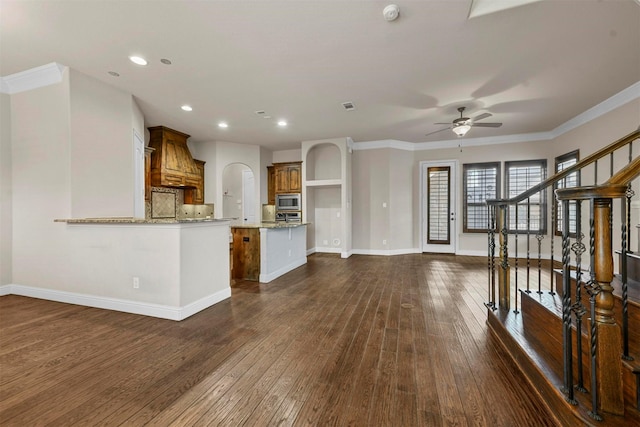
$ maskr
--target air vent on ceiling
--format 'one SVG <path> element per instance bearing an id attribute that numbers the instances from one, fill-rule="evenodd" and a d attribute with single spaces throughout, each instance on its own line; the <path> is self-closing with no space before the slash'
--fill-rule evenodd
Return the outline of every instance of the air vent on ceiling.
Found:
<path id="1" fill-rule="evenodd" d="M 265 111 L 263 110 L 262 110 L 255 111 L 255 114 L 260 115 L 264 115 L 265 113 Z"/>
<path id="2" fill-rule="evenodd" d="M 345 110 L 350 111 L 355 109 L 355 104 L 352 102 L 343 102 L 342 105 L 343 106 Z"/>

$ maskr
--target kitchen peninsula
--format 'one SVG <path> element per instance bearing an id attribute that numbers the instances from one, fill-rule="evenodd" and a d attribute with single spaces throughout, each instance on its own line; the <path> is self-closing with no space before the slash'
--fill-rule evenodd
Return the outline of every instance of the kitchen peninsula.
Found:
<path id="1" fill-rule="evenodd" d="M 277 223 L 241 224 L 232 226 L 233 242 L 233 279 L 258 281 L 262 283 L 267 283 L 294 269 L 307 263 L 306 250 L 306 223 L 291 223 L 279 222 Z"/>
<path id="2" fill-rule="evenodd" d="M 88 218 L 80 219 L 55 220 L 65 223 L 66 244 L 65 251 L 66 269 L 73 272 L 74 284 L 70 292 L 59 292 L 51 291 L 41 297 L 58 301 L 176 320 L 182 320 L 230 296 L 229 257 L 229 221 L 210 219 L 183 219 Z"/>

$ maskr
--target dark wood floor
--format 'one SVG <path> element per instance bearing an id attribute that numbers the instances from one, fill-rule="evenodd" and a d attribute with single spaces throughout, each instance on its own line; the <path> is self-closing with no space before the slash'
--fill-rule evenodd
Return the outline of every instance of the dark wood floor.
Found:
<path id="1" fill-rule="evenodd" d="M 488 333 L 486 323 L 486 258 L 418 254 L 388 257 L 356 256 L 343 260 L 334 255 L 311 255 L 308 264 L 267 285 L 243 282 L 233 289 L 232 297 L 182 322 L 171 321 L 14 296 L 0 297 L 0 424 L 4 426 L 49 425 L 213 425 L 236 426 L 304 425 L 419 426 L 553 426 L 553 422 Z"/>

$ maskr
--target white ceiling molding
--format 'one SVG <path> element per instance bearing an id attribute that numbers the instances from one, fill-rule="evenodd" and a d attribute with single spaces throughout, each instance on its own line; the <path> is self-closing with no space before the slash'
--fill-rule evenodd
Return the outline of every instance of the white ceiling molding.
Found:
<path id="1" fill-rule="evenodd" d="M 465 147 L 500 144 L 528 142 L 548 140 L 556 138 L 567 132 L 587 123 L 630 102 L 640 98 L 640 81 L 627 88 L 550 131 L 546 132 L 488 137 L 455 139 L 430 142 L 414 143 L 395 140 L 386 140 L 359 142 L 354 143 L 354 150 L 364 150 L 388 148 L 410 151 L 417 151 L 458 147 L 460 145 Z"/>
<path id="2" fill-rule="evenodd" d="M 13 94 L 42 87 L 61 82 L 65 66 L 54 62 L 48 64 L 10 75 L 1 78 L 0 85 L 0 92 L 7 94 Z"/>
<path id="3" fill-rule="evenodd" d="M 568 121 L 551 131 L 552 137 L 555 138 L 567 132 L 591 121 L 632 101 L 640 98 L 640 80 L 634 84 L 593 107 Z"/>
<path id="4" fill-rule="evenodd" d="M 537 2 L 542 0 L 473 0 L 470 9 L 468 18 L 469 19 L 497 12 L 531 3 Z"/>

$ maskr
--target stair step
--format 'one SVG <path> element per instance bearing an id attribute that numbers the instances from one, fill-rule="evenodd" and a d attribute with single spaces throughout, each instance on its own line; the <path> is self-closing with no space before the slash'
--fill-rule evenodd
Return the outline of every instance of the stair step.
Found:
<path id="1" fill-rule="evenodd" d="M 551 295 L 547 293 L 539 294 L 535 293 L 529 294 L 521 290 L 521 306 L 524 335 L 558 376 L 562 377 L 563 356 L 562 341 L 562 302 L 560 295 Z M 624 396 L 626 404 L 640 409 L 639 402 L 640 360 L 637 356 L 632 361 L 622 360 L 623 388 Z M 590 390 L 590 364 L 589 347 L 590 343 L 589 336 L 590 320 L 587 313 L 583 318 L 581 344 L 582 342 L 583 384 L 586 389 Z M 572 324 L 573 330 L 574 382 L 577 382 L 577 354 L 575 320 Z M 629 353 L 634 356 L 633 352 Z"/>

